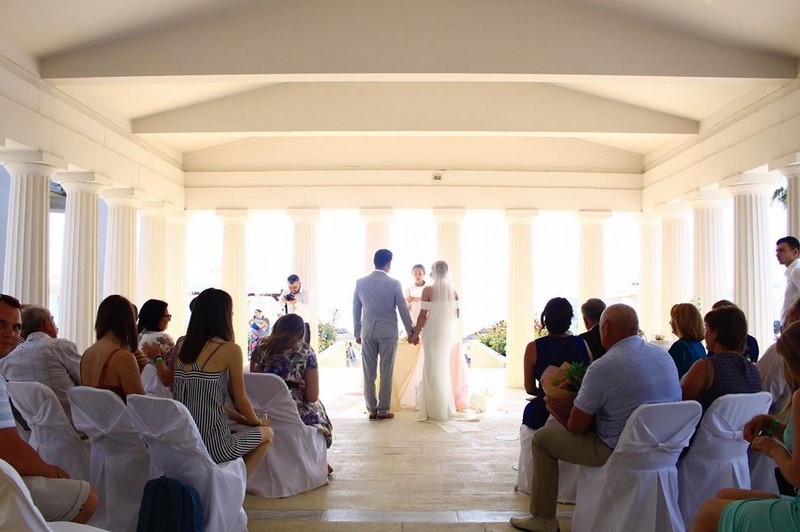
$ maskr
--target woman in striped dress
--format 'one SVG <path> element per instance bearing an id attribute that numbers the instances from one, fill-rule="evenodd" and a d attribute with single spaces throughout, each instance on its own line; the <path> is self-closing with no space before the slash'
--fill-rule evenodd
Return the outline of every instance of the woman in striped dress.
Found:
<path id="1" fill-rule="evenodd" d="M 180 348 L 175 366 L 173 392 L 174 398 L 184 404 L 192 415 L 211 458 L 217 463 L 228 461 L 243 457 L 249 476 L 264 458 L 274 435 L 266 419 L 258 418 L 246 394 L 243 376 L 243 356 L 240 348 L 233 342 L 232 309 L 232 300 L 229 294 L 221 290 L 210 288 L 201 293 L 197 298 L 185 339 Z M 229 417 L 239 423 L 253 427 L 240 432 L 231 432 L 228 422 Z M 230 392 L 233 408 L 226 408 L 225 404 Z"/>

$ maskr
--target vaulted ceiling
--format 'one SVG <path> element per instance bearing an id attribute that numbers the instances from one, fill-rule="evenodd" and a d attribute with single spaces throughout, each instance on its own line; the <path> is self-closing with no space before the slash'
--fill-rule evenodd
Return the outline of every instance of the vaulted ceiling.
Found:
<path id="1" fill-rule="evenodd" d="M 725 121 L 796 78 L 800 53 L 800 1 L 787 0 L 172 0 L 3 0 L 0 6 L 0 32 L 4 54 L 89 109 L 136 135 L 166 159 L 186 172 L 373 169 L 380 170 L 498 170 L 548 172 L 610 172 L 639 176 L 664 154 Z"/>

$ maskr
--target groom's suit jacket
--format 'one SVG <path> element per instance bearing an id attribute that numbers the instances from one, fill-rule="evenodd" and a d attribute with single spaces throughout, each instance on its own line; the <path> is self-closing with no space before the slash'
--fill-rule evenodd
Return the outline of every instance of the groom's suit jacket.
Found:
<path id="1" fill-rule="evenodd" d="M 398 338 L 397 312 L 398 310 L 403 323 L 410 337 L 413 331 L 413 325 L 400 282 L 390 277 L 383 270 L 376 270 L 369 275 L 358 280 L 356 285 L 353 302 L 354 333 L 355 337 L 372 338 Z"/>

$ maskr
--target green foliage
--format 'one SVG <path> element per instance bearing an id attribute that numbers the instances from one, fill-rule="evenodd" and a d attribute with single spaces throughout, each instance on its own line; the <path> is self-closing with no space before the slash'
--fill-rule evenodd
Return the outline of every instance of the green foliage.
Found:
<path id="1" fill-rule="evenodd" d="M 574 362 L 564 367 L 562 365 L 562 378 L 557 378 L 553 379 L 552 384 L 572 392 L 578 392 L 587 369 L 587 368 L 582 362 Z M 560 385 L 563 381 L 564 385 Z"/>
<path id="2" fill-rule="evenodd" d="M 505 320 L 499 322 L 484 332 L 478 335 L 478 338 L 480 342 L 494 350 L 499 354 L 506 357 L 507 326 Z"/>
<path id="3" fill-rule="evenodd" d="M 782 204 L 785 209 L 787 201 L 787 191 L 785 187 L 780 187 L 773 192 L 771 199 L 772 203 L 778 202 Z"/>
<path id="4" fill-rule="evenodd" d="M 337 336 L 337 332 L 333 323 L 329 322 L 320 322 L 318 325 L 319 347 L 318 351 L 322 352 L 336 342 Z"/>

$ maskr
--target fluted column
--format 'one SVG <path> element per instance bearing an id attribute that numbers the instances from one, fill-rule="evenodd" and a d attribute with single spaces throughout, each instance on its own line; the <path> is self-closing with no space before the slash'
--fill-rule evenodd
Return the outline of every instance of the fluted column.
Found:
<path id="1" fill-rule="evenodd" d="M 663 267 L 662 280 L 661 321 L 668 322 L 671 308 L 674 304 L 691 302 L 693 295 L 693 268 L 692 221 L 688 207 L 683 204 L 668 204 L 663 206 L 662 223 L 662 263 Z M 670 334 L 670 327 L 667 322 L 660 325 L 665 334 Z"/>
<path id="2" fill-rule="evenodd" d="M 139 229 L 137 253 L 136 288 L 137 297 L 134 303 L 140 306 L 149 299 L 155 299 L 166 300 L 167 295 L 166 290 L 166 215 L 170 207 L 163 202 L 156 201 L 143 203 L 139 212 Z"/>
<path id="3" fill-rule="evenodd" d="M 90 346 L 95 338 L 93 329 L 95 313 L 99 303 L 99 242 L 98 211 L 100 194 L 110 182 L 107 178 L 88 172 L 66 172 L 56 174 L 54 178 L 62 187 L 66 193 L 66 206 L 61 281 L 60 322 L 60 336 L 73 341 L 81 352 Z"/>
<path id="4" fill-rule="evenodd" d="M 662 223 L 660 215 L 654 212 L 650 211 L 642 214 L 641 221 L 642 238 L 641 249 L 641 271 L 639 312 L 640 326 L 650 340 L 656 334 L 667 334 L 670 331 L 661 324 L 661 283 L 662 261 Z"/>
<path id="5" fill-rule="evenodd" d="M 712 190 L 700 190 L 684 195 L 683 200 L 692 208 L 694 216 L 694 295 L 702 313 L 710 310 L 714 302 L 724 298 L 726 291 L 730 261 L 725 258 L 726 243 L 724 237 L 723 207 L 729 199 L 729 195 L 726 191 Z"/>
<path id="6" fill-rule="evenodd" d="M 581 303 L 592 297 L 603 299 L 605 295 L 605 260 L 604 231 L 605 221 L 609 218 L 611 213 L 607 211 L 580 211 L 581 233 L 581 268 L 580 272 L 581 280 Z M 582 320 L 578 319 L 579 327 L 583 328 Z"/>
<path id="7" fill-rule="evenodd" d="M 393 213 L 393 209 L 389 208 L 361 208 L 360 213 L 365 223 L 365 272 L 372 272 L 374 269 L 373 259 L 376 251 L 383 248 L 390 249 L 389 236 L 389 221 Z"/>
<path id="8" fill-rule="evenodd" d="M 508 302 L 506 357 L 506 386 L 513 388 L 524 388 L 524 377 L 523 364 L 525 347 L 534 335 L 532 248 L 532 225 L 538 214 L 538 210 L 510 209 L 506 211 L 509 227 Z"/>
<path id="9" fill-rule="evenodd" d="M 293 261 L 293 272 L 299 275 L 304 286 L 308 287 L 311 292 L 311 312 L 309 324 L 311 332 L 311 345 L 316 350 L 319 345 L 317 304 L 319 292 L 323 289 L 318 285 L 317 268 L 317 224 L 319 217 L 319 210 L 311 208 L 288 209 L 288 213 L 294 222 L 295 230 Z"/>
<path id="10" fill-rule="evenodd" d="M 166 224 L 167 229 L 166 238 L 166 247 L 168 259 L 166 263 L 167 299 L 169 311 L 172 316 L 168 331 L 175 338 L 185 333 L 188 323 L 189 314 L 188 307 L 189 302 L 186 269 L 186 225 L 185 210 L 174 210 L 167 213 Z"/>
<path id="11" fill-rule="evenodd" d="M 460 293 L 461 285 L 461 224 L 465 211 L 461 208 L 434 208 L 433 211 L 437 224 L 437 260 L 443 260 L 447 262 L 449 266 L 454 288 Z"/>
<path id="12" fill-rule="evenodd" d="M 102 291 L 103 298 L 115 294 L 121 295 L 132 301 L 136 300 L 136 242 L 137 230 L 136 221 L 138 200 L 136 191 L 130 188 L 106 189 L 101 196 L 108 208 L 106 237 L 104 261 L 104 273 Z"/>
<path id="13" fill-rule="evenodd" d="M 54 166 L 40 162 L 25 162 L 36 158 L 42 154 L 31 153 L 10 157 L 0 153 L 0 160 L 10 175 L 8 218 L 4 265 L 3 292 L 16 297 L 24 303 L 48 306 L 49 300 L 49 273 L 48 266 L 49 226 L 49 190 L 50 176 L 57 170 Z"/>
<path id="14" fill-rule="evenodd" d="M 800 238 L 800 152 L 796 152 L 771 162 L 769 166 L 769 170 L 778 170 L 786 179 L 786 200 L 787 222 L 787 234 Z M 775 189 L 780 185 L 776 184 Z"/>
<path id="15" fill-rule="evenodd" d="M 223 249 L 221 278 L 222 276 L 222 289 L 229 293 L 233 301 L 233 322 L 236 342 L 241 348 L 247 358 L 247 325 L 249 318 L 246 296 L 246 262 L 245 264 L 247 210 L 241 209 L 220 209 L 215 212 L 223 221 Z"/>
<path id="16" fill-rule="evenodd" d="M 769 345 L 774 338 L 772 321 L 780 316 L 772 316 L 771 307 L 769 266 L 770 261 L 774 261 L 773 244 L 769 239 L 768 224 L 769 199 L 779 181 L 771 176 L 755 176 L 744 174 L 723 180 L 722 185 L 730 188 L 734 201 L 734 302 L 744 311 L 748 321 L 750 334 L 756 337 L 760 345 Z"/>

